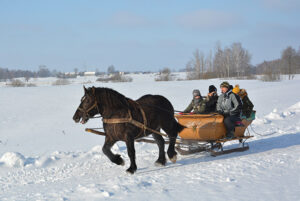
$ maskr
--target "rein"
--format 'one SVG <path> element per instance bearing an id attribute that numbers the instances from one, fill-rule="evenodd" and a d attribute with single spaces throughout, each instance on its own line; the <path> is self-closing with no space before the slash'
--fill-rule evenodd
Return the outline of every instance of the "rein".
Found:
<path id="1" fill-rule="evenodd" d="M 97 99 L 95 93 L 95 89 L 93 86 L 92 90 L 94 98 L 94 104 L 87 109 L 86 110 L 82 108 L 81 108 L 79 105 L 77 109 L 82 112 L 89 118 L 99 118 L 102 116 L 95 117 L 91 117 L 89 114 L 89 112 L 95 108 L 96 107 L 98 113 L 100 114 L 100 111 L 99 111 Z"/>

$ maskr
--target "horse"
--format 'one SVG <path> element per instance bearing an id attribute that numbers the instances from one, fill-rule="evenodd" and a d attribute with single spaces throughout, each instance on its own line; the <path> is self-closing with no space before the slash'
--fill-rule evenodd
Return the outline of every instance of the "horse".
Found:
<path id="1" fill-rule="evenodd" d="M 76 111 L 72 119 L 77 123 L 85 124 L 91 118 L 99 114 L 103 117 L 103 127 L 105 134 L 105 141 L 101 151 L 110 159 L 110 161 L 118 165 L 124 165 L 124 161 L 119 154 L 114 154 L 111 150 L 112 146 L 118 141 L 123 141 L 126 143 L 127 151 L 130 161 L 130 167 L 126 170 L 128 173 L 135 174 L 137 167 L 135 160 L 135 150 L 134 143 L 135 139 L 152 134 L 159 148 L 159 156 L 155 163 L 155 164 L 165 166 L 166 164 L 165 149 L 165 143 L 164 138 L 159 134 L 160 129 L 163 129 L 169 138 L 169 146 L 167 152 L 167 154 L 171 162 L 175 163 L 177 159 L 177 154 L 175 150 L 175 143 L 178 134 L 184 127 L 178 123 L 174 117 L 174 108 L 168 99 L 160 95 L 152 95 L 148 94 L 141 97 L 135 101 L 126 97 L 113 89 L 101 87 L 84 88 L 84 95 L 81 99 L 81 102 Z M 144 126 L 138 126 L 128 121 L 130 119 Z"/>

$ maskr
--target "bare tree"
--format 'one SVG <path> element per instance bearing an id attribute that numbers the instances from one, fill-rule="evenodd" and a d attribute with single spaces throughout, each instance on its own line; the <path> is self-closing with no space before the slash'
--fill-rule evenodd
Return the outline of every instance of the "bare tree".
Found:
<path id="1" fill-rule="evenodd" d="M 155 81 L 168 81 L 172 80 L 171 74 L 171 70 L 170 69 L 166 67 L 165 69 L 164 67 L 164 69 L 160 71 L 158 78 L 155 79 Z"/>
<path id="2" fill-rule="evenodd" d="M 112 65 L 110 65 L 107 70 L 107 73 L 110 74 L 114 74 L 116 71 L 114 66 Z"/>
<path id="3" fill-rule="evenodd" d="M 206 70 L 209 72 L 213 72 L 213 62 L 212 55 L 212 51 L 210 50 L 209 54 L 206 59 L 205 63 L 206 65 Z"/>
<path id="4" fill-rule="evenodd" d="M 224 57 L 223 61 L 225 69 L 226 69 L 227 77 L 230 77 L 231 75 L 232 62 L 232 52 L 230 48 L 226 48 L 224 52 Z"/>
<path id="5" fill-rule="evenodd" d="M 187 78 L 188 79 L 203 79 L 204 75 L 205 67 L 205 58 L 204 54 L 197 49 L 193 54 L 193 58 L 187 63 L 186 67 L 187 73 L 188 71 Z"/>
<path id="6" fill-rule="evenodd" d="M 213 61 L 213 71 L 215 71 L 217 73 L 218 77 L 224 77 L 224 75 L 222 71 L 223 63 L 223 57 L 224 53 L 220 46 L 218 46 L 215 52 L 215 53 Z"/>
<path id="7" fill-rule="evenodd" d="M 77 75 L 78 71 L 78 68 L 74 68 L 75 75 Z"/>
<path id="8" fill-rule="evenodd" d="M 51 76 L 51 72 L 49 70 L 46 65 L 41 65 L 40 64 L 39 69 L 37 73 L 38 77 L 50 77 Z"/>
<path id="9" fill-rule="evenodd" d="M 191 59 L 186 65 L 187 79 L 190 80 L 195 79 L 194 69 L 192 63 Z"/>
<path id="10" fill-rule="evenodd" d="M 193 53 L 194 58 L 192 60 L 193 66 L 195 73 L 195 79 L 199 79 L 201 76 L 201 64 L 200 53 L 198 49 Z"/>
<path id="11" fill-rule="evenodd" d="M 295 49 L 294 49 L 290 46 L 283 50 L 281 58 L 282 62 L 282 66 L 285 70 L 285 73 L 289 75 L 289 80 L 292 79 L 293 79 L 296 69 L 296 53 Z"/>
<path id="12" fill-rule="evenodd" d="M 273 62 L 269 62 L 265 61 L 259 66 L 263 69 L 263 74 L 261 78 L 261 80 L 267 82 L 280 81 L 280 75 L 279 71 L 277 71 L 273 68 L 272 63 Z"/>
<path id="13" fill-rule="evenodd" d="M 241 43 L 233 43 L 231 47 L 232 52 L 233 66 L 234 67 L 233 70 L 235 70 L 237 77 L 239 77 L 246 74 L 245 73 L 245 72 L 247 68 L 250 64 L 249 64 L 251 57 L 247 50 L 246 50 L 243 48 Z"/>

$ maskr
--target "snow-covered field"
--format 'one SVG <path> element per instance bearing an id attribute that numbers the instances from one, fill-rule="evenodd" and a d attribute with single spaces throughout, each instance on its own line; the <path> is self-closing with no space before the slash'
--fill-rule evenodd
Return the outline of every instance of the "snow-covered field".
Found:
<path id="1" fill-rule="evenodd" d="M 159 94 L 168 98 L 176 110 L 182 110 L 190 103 L 192 89 L 199 88 L 203 95 L 207 93 L 209 85 L 214 84 L 218 87 L 222 80 L 216 79 L 212 80 L 188 81 L 154 82 L 154 75 L 132 75 L 134 82 L 126 83 L 95 83 L 93 78 L 73 80 L 71 85 L 59 86 L 50 86 L 53 80 L 49 79 L 34 80 L 40 86 L 34 87 L 15 88 L 7 87 L 2 83 L 0 89 L 0 200 L 182 200 L 300 200 L 300 80 L 299 75 L 292 81 L 284 80 L 280 82 L 268 83 L 255 80 L 230 80 L 230 84 L 240 84 L 240 88 L 246 88 L 250 98 L 253 102 L 257 111 L 257 118 L 252 125 L 256 132 L 263 135 L 257 135 L 250 129 L 251 134 L 256 136 L 248 141 L 250 149 L 245 152 L 213 157 L 208 154 L 196 154 L 188 156 L 179 156 L 176 165 L 169 162 L 164 168 L 153 165 L 158 156 L 158 149 L 156 145 L 141 143 L 136 143 L 137 163 L 138 169 L 135 175 L 128 175 L 125 171 L 129 163 L 125 144 L 120 142 L 113 147 L 114 151 L 120 153 L 125 160 L 125 166 L 118 166 L 110 162 L 101 150 L 104 137 L 83 132 L 85 127 L 102 127 L 99 119 L 91 120 L 84 126 L 73 122 L 72 117 L 78 105 L 83 94 L 82 83 L 92 81 L 86 86 L 97 86 L 113 88 L 128 97 L 136 99 L 145 94 Z"/>

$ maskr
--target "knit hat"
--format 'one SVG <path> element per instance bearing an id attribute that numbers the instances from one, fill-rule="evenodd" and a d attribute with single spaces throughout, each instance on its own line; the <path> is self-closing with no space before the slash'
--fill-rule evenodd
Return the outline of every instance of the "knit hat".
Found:
<path id="1" fill-rule="evenodd" d="M 239 85 L 235 85 L 235 86 L 232 91 L 233 93 L 238 94 L 240 91 Z"/>
<path id="2" fill-rule="evenodd" d="M 225 81 L 221 83 L 220 87 L 222 87 L 229 88 L 230 84 L 226 81 Z"/>
<path id="3" fill-rule="evenodd" d="M 193 92 L 193 97 L 200 96 L 201 96 L 200 91 L 198 89 L 194 89 Z"/>
<path id="4" fill-rule="evenodd" d="M 243 98 L 247 95 L 247 93 L 245 89 L 241 89 L 239 93 L 239 95 L 242 99 Z"/>
<path id="5" fill-rule="evenodd" d="M 217 89 L 214 85 L 210 85 L 209 88 L 209 93 L 216 91 L 217 91 Z"/>

